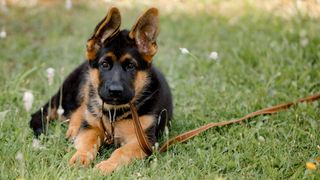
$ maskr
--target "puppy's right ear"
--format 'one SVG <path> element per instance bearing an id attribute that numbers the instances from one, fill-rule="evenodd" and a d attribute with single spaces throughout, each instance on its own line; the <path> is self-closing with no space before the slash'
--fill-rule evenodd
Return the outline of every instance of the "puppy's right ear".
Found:
<path id="1" fill-rule="evenodd" d="M 157 45 L 156 40 L 159 33 L 159 16 L 158 9 L 154 8 L 150 8 L 140 17 L 132 28 L 129 34 L 130 38 L 135 40 L 137 46 L 139 51 L 142 55 L 145 61 L 146 61 L 151 64 L 152 58 L 156 53 L 157 51 Z"/>
<path id="2" fill-rule="evenodd" d="M 96 54 L 101 47 L 105 44 L 120 31 L 121 20 L 121 16 L 119 10 L 114 7 L 109 10 L 109 11 L 105 18 L 101 21 L 99 23 L 96 27 L 93 34 L 89 40 L 87 42 L 87 58 L 90 62 L 96 58 Z"/>

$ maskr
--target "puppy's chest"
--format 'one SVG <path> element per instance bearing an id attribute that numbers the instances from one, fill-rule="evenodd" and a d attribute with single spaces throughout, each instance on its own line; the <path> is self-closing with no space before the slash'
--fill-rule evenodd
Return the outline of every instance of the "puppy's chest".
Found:
<path id="1" fill-rule="evenodd" d="M 86 111 L 85 120 L 88 122 L 89 126 L 95 126 L 104 131 L 105 139 L 103 140 L 107 143 L 110 142 L 116 145 L 120 145 L 132 142 L 137 141 L 133 121 L 131 115 L 130 109 L 123 108 L 120 110 L 112 110 L 114 109 L 106 110 L 100 110 L 99 116 L 93 114 L 88 110 Z M 142 126 L 143 130 L 148 129 L 154 123 L 156 118 L 152 115 L 142 115 L 144 116 L 139 116 L 139 120 Z M 112 141 L 109 141 L 111 137 Z"/>
<path id="2" fill-rule="evenodd" d="M 134 133 L 132 123 L 130 110 L 125 108 L 117 110 L 113 109 L 107 110 L 103 110 L 98 108 L 94 111 L 88 106 L 85 117 L 85 119 L 91 127 L 92 126 L 99 127 L 99 129 L 103 130 L 104 136 L 105 134 L 105 139 L 104 139 L 108 144 L 112 143 L 120 145 L 120 144 L 125 143 L 130 139 L 131 134 Z"/>
<path id="3" fill-rule="evenodd" d="M 112 139 L 111 141 L 117 146 L 119 146 L 126 143 L 130 140 L 132 135 L 134 135 L 133 127 L 130 110 L 125 108 L 117 110 L 113 109 L 109 110 L 103 110 L 102 118 L 100 119 L 102 128 L 103 128 L 106 137 L 105 139 L 107 142 L 110 141 L 110 137 Z"/>

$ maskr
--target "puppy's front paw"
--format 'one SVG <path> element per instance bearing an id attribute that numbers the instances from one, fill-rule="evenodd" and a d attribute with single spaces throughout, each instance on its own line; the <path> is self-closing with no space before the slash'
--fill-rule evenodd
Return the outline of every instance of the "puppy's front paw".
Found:
<path id="1" fill-rule="evenodd" d="M 79 128 L 78 126 L 69 126 L 67 131 L 66 134 L 66 138 L 71 139 L 75 139 L 76 135 L 78 134 Z"/>
<path id="2" fill-rule="evenodd" d="M 89 152 L 85 153 L 77 151 L 69 161 L 69 165 L 72 165 L 77 163 L 78 161 L 81 165 L 86 166 L 90 164 L 90 163 L 94 158 L 94 156 Z"/>
<path id="3" fill-rule="evenodd" d="M 111 161 L 105 160 L 107 161 L 103 161 L 96 165 L 95 168 L 99 169 L 103 174 L 107 174 L 107 175 L 112 173 L 117 167 L 118 166 L 114 163 L 109 162 Z"/>

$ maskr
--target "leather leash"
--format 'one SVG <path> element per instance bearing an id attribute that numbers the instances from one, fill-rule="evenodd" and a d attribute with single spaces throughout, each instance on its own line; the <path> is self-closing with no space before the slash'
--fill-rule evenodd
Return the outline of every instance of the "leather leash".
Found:
<path id="1" fill-rule="evenodd" d="M 135 106 L 130 102 L 131 103 L 129 103 L 133 120 L 135 129 L 135 131 L 139 144 L 142 149 L 147 155 L 151 155 L 153 151 L 152 148 L 152 147 L 147 139 L 147 137 L 145 133 L 142 128 L 141 123 L 140 123 L 138 114 Z"/>
<path id="2" fill-rule="evenodd" d="M 163 152 L 167 150 L 171 145 L 184 142 L 201 133 L 205 131 L 214 127 L 226 126 L 227 125 L 235 123 L 238 123 L 251 118 L 261 115 L 270 115 L 287 109 L 294 105 L 305 102 L 312 102 L 320 99 L 320 94 L 314 94 L 316 95 L 308 96 L 309 97 L 299 99 L 293 102 L 290 102 L 281 104 L 267 108 L 262 109 L 251 113 L 244 116 L 238 119 L 228 120 L 230 121 L 215 122 L 209 123 L 202 126 L 198 128 L 188 131 L 170 139 L 164 143 L 161 147 L 158 152 Z M 146 137 L 145 133 L 142 128 L 139 119 L 137 111 L 134 105 L 130 103 L 130 107 L 134 124 L 136 134 L 139 144 L 142 149 L 147 155 L 151 155 L 153 151 L 153 149 Z"/>

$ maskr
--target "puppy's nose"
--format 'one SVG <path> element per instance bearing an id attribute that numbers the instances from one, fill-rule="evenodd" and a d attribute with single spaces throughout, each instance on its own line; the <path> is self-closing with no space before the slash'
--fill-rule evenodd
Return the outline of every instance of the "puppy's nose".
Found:
<path id="1" fill-rule="evenodd" d="M 123 87 L 121 85 L 117 84 L 114 84 L 110 85 L 108 90 L 110 95 L 110 96 L 115 97 L 119 97 L 121 96 L 123 91 Z"/>

